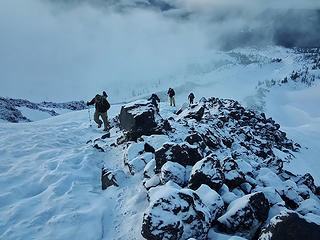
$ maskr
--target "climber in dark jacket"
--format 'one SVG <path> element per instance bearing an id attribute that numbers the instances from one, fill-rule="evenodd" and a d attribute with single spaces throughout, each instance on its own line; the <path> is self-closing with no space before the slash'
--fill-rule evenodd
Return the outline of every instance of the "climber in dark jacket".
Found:
<path id="1" fill-rule="evenodd" d="M 159 111 L 158 102 L 160 102 L 160 101 L 159 97 L 155 94 L 151 94 L 153 95 L 148 99 L 150 101 L 151 99 L 151 102 L 155 107 L 156 105 L 157 111 Z"/>
<path id="2" fill-rule="evenodd" d="M 110 107 L 110 105 L 108 101 L 105 99 L 107 98 L 102 96 L 98 94 L 89 102 L 87 102 L 87 106 L 95 104 L 95 110 L 94 117 L 94 121 L 98 124 L 98 128 L 100 128 L 102 124 L 102 121 L 99 119 L 100 115 L 102 119 L 104 124 L 104 131 L 107 131 L 109 126 L 107 112 Z"/>
<path id="3" fill-rule="evenodd" d="M 190 105 L 194 103 L 195 102 L 193 102 L 195 97 L 193 93 L 191 92 L 188 97 L 189 101 L 190 101 Z"/>
<path id="4" fill-rule="evenodd" d="M 175 101 L 174 97 L 175 95 L 175 91 L 171 88 L 170 87 L 167 93 L 169 96 L 170 102 L 170 106 L 173 106 L 171 105 L 175 106 Z"/>

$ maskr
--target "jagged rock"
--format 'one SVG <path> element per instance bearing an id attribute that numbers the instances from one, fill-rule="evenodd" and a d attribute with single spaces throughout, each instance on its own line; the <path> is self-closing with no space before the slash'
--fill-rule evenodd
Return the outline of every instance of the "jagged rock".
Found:
<path id="1" fill-rule="evenodd" d="M 243 172 L 241 172 L 236 161 L 230 158 L 227 158 L 223 160 L 223 163 L 222 170 L 224 174 L 224 181 L 228 187 L 232 189 L 238 187 L 243 183 L 245 182 L 245 176 Z"/>
<path id="2" fill-rule="evenodd" d="M 139 172 L 144 169 L 147 163 L 151 161 L 154 157 L 155 156 L 151 153 L 144 153 L 132 159 L 128 159 L 128 161 L 125 161 L 125 165 L 127 165 L 130 173 L 133 175 L 138 172 Z"/>
<path id="3" fill-rule="evenodd" d="M 144 145 L 144 151 L 147 152 L 155 153 L 155 150 L 150 144 L 146 143 Z"/>
<path id="4" fill-rule="evenodd" d="M 178 163 L 169 161 L 162 166 L 160 175 L 161 183 L 164 184 L 168 182 L 168 181 L 172 181 L 177 184 L 183 187 L 185 184 L 185 179 L 186 171 L 185 167 L 184 167 Z"/>
<path id="5" fill-rule="evenodd" d="M 236 234 L 236 235 L 250 239 L 256 234 L 256 232 L 267 219 L 269 210 L 269 203 L 262 192 L 259 192 L 248 195 L 245 195 L 244 197 L 237 199 L 230 203 L 225 214 L 218 218 L 218 224 L 220 230 L 230 234 Z"/>
<path id="6" fill-rule="evenodd" d="M 95 144 L 92 146 L 102 152 L 104 152 L 104 149 L 97 144 Z"/>
<path id="7" fill-rule="evenodd" d="M 154 199 L 151 198 L 151 202 L 149 207 L 145 212 L 143 218 L 142 230 L 141 233 L 144 238 L 149 240 L 160 239 L 184 239 L 193 238 L 201 240 L 202 239 L 207 239 L 207 235 L 210 227 L 210 212 L 207 206 L 202 202 L 197 193 L 191 190 L 183 189 L 179 190 L 175 188 L 164 186 L 167 190 L 160 196 L 158 196 Z M 155 189 L 154 191 L 161 192 Z"/>
<path id="8" fill-rule="evenodd" d="M 156 168 L 157 171 L 159 172 L 162 166 L 168 161 L 176 162 L 182 165 L 182 166 L 193 165 L 198 161 L 202 159 L 202 154 L 201 154 L 196 146 L 190 145 L 186 143 L 177 144 L 173 143 L 166 143 L 159 149 L 155 152 Z"/>
<path id="9" fill-rule="evenodd" d="M 289 212 L 283 211 L 278 215 L 272 218 L 268 226 L 262 230 L 260 235 L 259 240 L 299 240 L 303 239 L 314 240 L 318 240 L 320 235 L 320 225 L 313 222 L 308 221 L 300 216 L 294 212 Z"/>
<path id="10" fill-rule="evenodd" d="M 103 139 L 110 138 L 110 132 L 109 132 L 105 134 L 100 138 Z"/>
<path id="11" fill-rule="evenodd" d="M 190 110 L 189 111 L 185 116 L 185 118 L 194 119 L 198 121 L 200 121 L 202 118 L 204 114 L 204 110 L 205 110 L 204 106 L 200 105 L 192 105 Z"/>
<path id="12" fill-rule="evenodd" d="M 308 173 L 303 176 L 301 177 L 300 178 L 297 182 L 297 184 L 303 184 L 307 186 L 314 194 L 320 197 L 320 190 L 319 192 L 320 188 L 315 185 L 313 177 L 312 178 L 311 174 Z"/>
<path id="13" fill-rule="evenodd" d="M 115 186 L 118 187 L 122 179 L 125 178 L 125 173 L 121 171 L 113 171 L 107 170 L 104 168 L 102 168 L 101 180 L 102 186 L 102 190 L 104 190 L 111 186 Z"/>
<path id="14" fill-rule="evenodd" d="M 188 187 L 194 190 L 198 189 L 202 184 L 206 184 L 214 190 L 218 191 L 222 185 L 224 181 L 224 174 L 221 170 L 219 161 L 215 155 L 210 155 L 200 161 L 199 161 L 193 166 L 190 177 Z"/>
<path id="15" fill-rule="evenodd" d="M 287 208 L 295 210 L 299 205 L 302 200 L 303 202 L 303 198 L 298 194 L 298 189 L 296 183 L 290 180 L 286 180 L 284 183 L 284 186 L 283 193 L 281 196 L 282 198 L 285 202 Z"/>
<path id="16" fill-rule="evenodd" d="M 192 145 L 196 145 L 200 147 L 202 151 L 203 150 L 206 148 L 206 144 L 205 144 L 203 139 L 199 134 L 195 133 L 190 135 L 185 138 L 185 141 Z"/>
<path id="17" fill-rule="evenodd" d="M 126 136 L 128 141 L 135 141 L 144 134 L 149 136 L 153 134 L 163 134 L 165 131 L 170 129 L 170 125 L 168 121 L 164 121 L 158 113 L 155 106 L 149 102 L 144 100 L 139 100 L 141 101 L 136 101 L 132 103 L 122 106 L 119 118 L 120 120 L 120 125 L 122 129 L 126 130 Z"/>
<path id="18" fill-rule="evenodd" d="M 219 149 L 221 147 L 220 140 L 219 138 L 213 135 L 210 131 L 211 130 L 208 130 L 206 135 L 202 135 L 203 139 L 205 143 L 210 149 L 215 150 Z"/>

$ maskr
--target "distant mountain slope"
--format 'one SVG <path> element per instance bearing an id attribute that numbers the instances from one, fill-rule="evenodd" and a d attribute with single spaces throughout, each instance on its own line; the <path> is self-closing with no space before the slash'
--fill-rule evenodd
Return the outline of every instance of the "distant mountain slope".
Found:
<path id="1" fill-rule="evenodd" d="M 17 123 L 18 122 L 29 122 L 43 119 L 48 118 L 52 116 L 56 116 L 62 113 L 69 111 L 82 110 L 86 108 L 86 105 L 84 101 L 74 101 L 63 103 L 44 102 L 38 103 L 34 103 L 24 99 L 16 99 L 0 97 L 0 119 L 5 121 Z"/>

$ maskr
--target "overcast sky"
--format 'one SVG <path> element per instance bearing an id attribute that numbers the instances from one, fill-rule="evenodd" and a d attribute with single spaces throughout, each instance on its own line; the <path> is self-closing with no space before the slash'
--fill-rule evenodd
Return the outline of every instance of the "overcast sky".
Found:
<path id="1" fill-rule="evenodd" d="M 34 101 L 62 101 L 88 99 L 104 89 L 112 94 L 115 100 L 120 100 L 124 95 L 128 94 L 127 89 L 138 88 L 146 83 L 184 69 L 189 63 L 209 50 L 222 48 L 234 44 L 228 37 L 240 29 L 257 25 L 265 24 L 258 16 L 271 6 L 283 9 L 290 7 L 316 9 L 319 5 L 318 0 L 263 1 L 255 0 L 178 0 L 168 1 L 176 8 L 165 13 L 155 9 L 132 8 L 120 11 L 94 4 L 86 4 L 86 0 L 81 4 L 63 5 L 45 0 L 32 0 L 24 1 L 0 0 L 0 96 L 27 98 Z M 272 40 L 272 34 L 266 34 L 262 37 L 264 42 L 270 44 Z"/>

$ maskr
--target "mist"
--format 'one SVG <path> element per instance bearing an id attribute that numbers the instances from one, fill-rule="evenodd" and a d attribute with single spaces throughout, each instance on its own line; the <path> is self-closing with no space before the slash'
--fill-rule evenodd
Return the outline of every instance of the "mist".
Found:
<path id="1" fill-rule="evenodd" d="M 263 1 L 244 0 L 238 1 L 195 0 L 151 1 L 120 1 L 94 0 L 63 1 L 35 0 L 23 1 L 1 0 L 0 5 L 0 80 L 1 84 L 0 96 L 29 99 L 33 101 L 52 101 L 89 100 L 98 92 L 107 91 L 113 102 L 121 101 L 136 94 L 147 93 L 147 89 L 154 89 L 158 87 L 159 82 L 186 71 L 187 67 L 211 51 L 228 50 L 239 47 L 256 45 L 263 46 L 274 44 L 290 47 L 300 46 L 309 47 L 319 44 L 319 14 L 317 1 Z"/>

